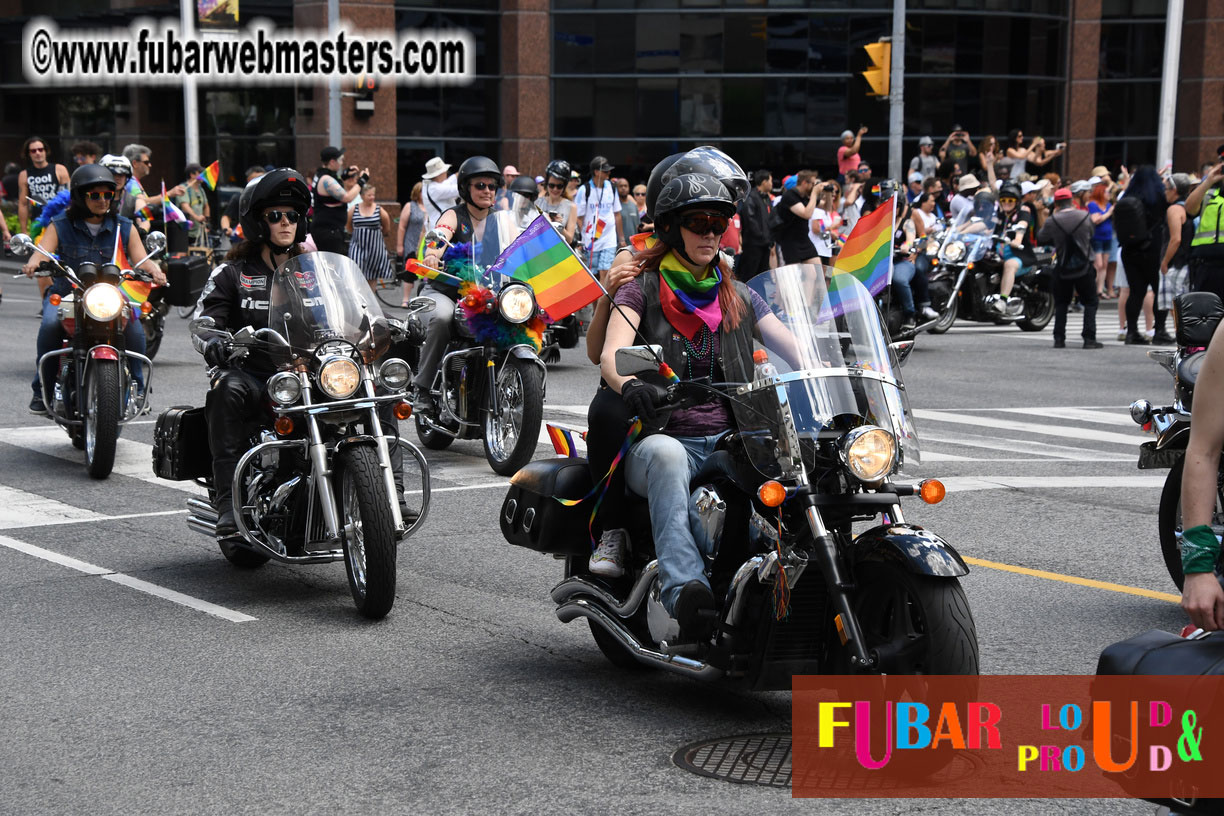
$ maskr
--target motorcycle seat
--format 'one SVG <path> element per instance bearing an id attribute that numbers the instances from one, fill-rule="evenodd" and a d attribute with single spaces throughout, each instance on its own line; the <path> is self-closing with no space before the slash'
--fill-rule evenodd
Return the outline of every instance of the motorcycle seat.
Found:
<path id="1" fill-rule="evenodd" d="M 1045 266 L 1050 264 L 1053 262 L 1055 254 L 1052 250 L 1039 248 L 1034 252 L 1035 261 L 1035 265 L 1040 266 Z"/>

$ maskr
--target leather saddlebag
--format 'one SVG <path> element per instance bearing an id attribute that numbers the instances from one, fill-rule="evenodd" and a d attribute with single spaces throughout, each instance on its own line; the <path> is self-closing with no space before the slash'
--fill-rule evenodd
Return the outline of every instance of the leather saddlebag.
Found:
<path id="1" fill-rule="evenodd" d="M 1097 675 L 1224 675 L 1224 631 L 1212 632 L 1196 639 L 1188 639 L 1160 630 L 1151 630 L 1108 646 L 1099 656 Z"/>
<path id="2" fill-rule="evenodd" d="M 168 261 L 167 279 L 168 287 L 165 291 L 164 301 L 173 306 L 187 307 L 195 305 L 203 289 L 211 271 L 207 260 L 199 255 L 186 255 Z"/>
<path id="3" fill-rule="evenodd" d="M 159 416 L 156 423 L 152 453 L 153 471 L 159 478 L 178 481 L 207 477 L 212 475 L 212 459 L 208 437 L 208 429 L 204 407 L 175 406 L 167 409 Z"/>
<path id="4" fill-rule="evenodd" d="M 541 552 L 556 554 L 585 555 L 590 553 L 589 518 L 596 496 L 573 506 L 565 506 L 553 498 L 580 499 L 592 490 L 592 481 L 587 461 L 582 458 L 554 458 L 531 462 L 515 474 L 500 513 L 501 530 L 509 543 Z"/>

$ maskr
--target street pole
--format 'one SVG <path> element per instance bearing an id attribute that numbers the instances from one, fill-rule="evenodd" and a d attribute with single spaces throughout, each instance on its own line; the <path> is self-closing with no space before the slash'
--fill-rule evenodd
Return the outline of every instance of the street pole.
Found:
<path id="1" fill-rule="evenodd" d="M 195 76 L 187 75 L 183 80 L 185 155 L 187 163 L 199 162 L 200 151 L 199 134 L 198 96 Z M 192 0 L 180 0 L 180 15 L 181 37 L 186 40 L 194 36 L 194 16 L 196 12 L 196 3 Z"/>
<path id="2" fill-rule="evenodd" d="M 1168 0 L 1168 11 L 1166 25 L 1165 47 L 1158 126 L 1156 165 L 1162 170 L 1172 162 L 1177 93 L 1183 13 L 1183 0 Z"/>
<path id="3" fill-rule="evenodd" d="M 889 90 L 890 113 L 889 122 L 889 154 L 888 167 L 889 177 L 900 181 L 903 190 L 905 181 L 902 175 L 902 145 L 904 121 L 904 80 L 906 0 L 894 0 L 891 46 L 891 72 Z"/>

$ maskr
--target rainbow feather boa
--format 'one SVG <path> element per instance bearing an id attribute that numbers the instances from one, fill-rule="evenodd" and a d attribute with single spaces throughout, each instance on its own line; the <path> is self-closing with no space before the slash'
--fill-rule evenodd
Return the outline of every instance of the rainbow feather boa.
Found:
<path id="1" fill-rule="evenodd" d="M 478 342 L 502 349 L 517 345 L 530 345 L 537 354 L 542 350 L 545 323 L 536 316 L 523 324 L 511 324 L 501 319 L 495 305 L 495 295 L 490 289 L 479 282 L 480 274 L 478 267 L 471 261 L 471 246 L 468 242 L 449 246 L 442 258 L 444 271 L 457 277 L 462 281 L 459 287 L 460 302 L 466 324 Z"/>
<path id="2" fill-rule="evenodd" d="M 51 220 L 62 212 L 66 210 L 70 202 L 70 191 L 62 190 L 42 207 L 40 214 L 30 227 L 29 234 L 31 239 L 37 242 L 48 224 L 50 224 Z"/>

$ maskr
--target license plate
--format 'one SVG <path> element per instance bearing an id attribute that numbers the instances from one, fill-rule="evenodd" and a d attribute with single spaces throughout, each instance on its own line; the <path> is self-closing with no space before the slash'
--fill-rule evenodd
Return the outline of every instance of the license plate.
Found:
<path id="1" fill-rule="evenodd" d="M 1157 449 L 1153 440 L 1141 444 L 1138 462 L 1138 469 L 1170 469 L 1184 454 L 1184 449 L 1176 448 Z"/>

